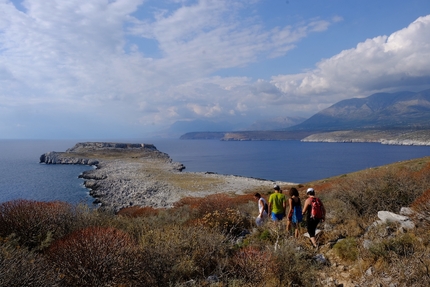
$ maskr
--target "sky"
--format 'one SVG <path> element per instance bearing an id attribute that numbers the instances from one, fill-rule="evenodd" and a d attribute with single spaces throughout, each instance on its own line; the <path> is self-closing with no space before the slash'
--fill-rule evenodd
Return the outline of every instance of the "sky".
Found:
<path id="1" fill-rule="evenodd" d="M 278 117 L 309 117 L 341 100 L 358 97 L 365 97 L 377 92 L 418 91 L 430 88 L 430 0 L 152 0 L 0 0 L 0 139 L 140 138 L 160 135 L 169 136 L 164 132 L 176 122 L 195 121 L 226 122 L 240 130 L 255 122 Z"/>

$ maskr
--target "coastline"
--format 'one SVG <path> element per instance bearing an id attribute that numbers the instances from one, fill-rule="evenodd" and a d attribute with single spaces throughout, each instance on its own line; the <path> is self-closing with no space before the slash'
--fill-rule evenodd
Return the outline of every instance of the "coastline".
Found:
<path id="1" fill-rule="evenodd" d="M 360 143 L 358 142 L 365 143 L 367 142 L 372 143 L 378 143 L 388 145 L 420 146 L 430 146 L 430 132 L 426 130 L 402 131 L 404 130 L 376 130 L 366 131 L 349 130 L 345 131 L 339 131 L 319 133 L 310 135 L 301 140 L 304 142 L 332 142 L 349 143 L 353 142 Z"/>
<path id="2" fill-rule="evenodd" d="M 173 162 L 168 154 L 158 151 L 154 145 L 150 144 L 111 143 L 99 142 L 76 143 L 78 144 L 64 152 L 48 152 L 40 156 L 40 162 L 47 164 L 82 164 L 95 166 L 97 168 L 83 172 L 79 177 L 85 179 L 84 186 L 89 189 L 89 193 L 102 208 L 110 208 L 117 212 L 123 208 L 133 206 L 150 206 L 156 208 L 162 208 L 171 207 L 176 202 L 185 197 L 200 197 L 217 193 L 242 194 L 256 190 L 271 190 L 275 181 L 231 175 L 224 175 L 208 172 L 184 172 L 185 167 L 181 163 Z M 296 184 L 289 182 L 275 182 L 283 186 Z"/>

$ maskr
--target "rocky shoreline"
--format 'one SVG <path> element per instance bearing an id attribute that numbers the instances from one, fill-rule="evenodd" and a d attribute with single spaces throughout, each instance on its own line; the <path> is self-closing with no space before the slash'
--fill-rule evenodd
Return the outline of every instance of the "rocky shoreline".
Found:
<path id="1" fill-rule="evenodd" d="M 348 131 L 340 131 L 311 134 L 300 141 L 306 142 L 328 142 L 357 143 L 379 143 L 389 145 L 401 145 L 430 146 L 430 130 L 414 130 L 410 131 L 402 130 L 370 130 L 362 131 L 350 130 Z"/>
<path id="2" fill-rule="evenodd" d="M 90 195 L 95 198 L 95 202 L 103 208 L 110 208 L 117 212 L 123 208 L 133 206 L 150 206 L 156 208 L 163 208 L 170 207 L 181 198 L 188 197 L 199 197 L 217 193 L 242 194 L 255 189 L 270 190 L 274 181 L 230 175 L 222 175 L 210 172 L 182 172 L 186 168 L 181 163 L 173 162 L 171 158 L 165 153 L 158 151 L 154 145 L 150 144 L 111 143 L 101 142 L 86 142 L 77 144 L 64 152 L 48 152 L 40 156 L 40 162 L 47 164 L 81 164 L 95 166 L 96 168 L 82 173 L 79 177 L 85 179 L 84 184 L 89 190 Z M 276 182 L 282 185 L 291 185 L 295 183 L 283 182 Z"/>

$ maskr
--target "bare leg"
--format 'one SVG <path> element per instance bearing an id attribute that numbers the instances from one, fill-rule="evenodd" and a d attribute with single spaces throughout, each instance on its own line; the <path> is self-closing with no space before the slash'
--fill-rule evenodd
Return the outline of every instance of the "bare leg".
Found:
<path id="1" fill-rule="evenodd" d="M 287 220 L 286 230 L 288 234 L 289 234 L 292 227 L 291 225 L 291 221 Z"/>
<path id="2" fill-rule="evenodd" d="M 310 239 L 314 247 L 316 248 L 317 246 L 316 238 L 315 237 L 311 237 Z"/>
<path id="3" fill-rule="evenodd" d="M 299 224 L 301 223 L 296 223 L 295 226 L 295 234 L 294 232 L 295 238 L 298 238 L 300 234 L 300 226 Z"/>

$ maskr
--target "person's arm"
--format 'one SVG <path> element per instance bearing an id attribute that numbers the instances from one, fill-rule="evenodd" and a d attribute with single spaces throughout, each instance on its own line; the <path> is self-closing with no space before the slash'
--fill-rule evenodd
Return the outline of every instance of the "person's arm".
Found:
<path id="1" fill-rule="evenodd" d="M 307 211 L 309 204 L 309 199 L 306 199 L 302 212 L 302 216 L 303 214 L 304 216 Z"/>
<path id="2" fill-rule="evenodd" d="M 270 216 L 272 208 L 272 203 L 270 199 L 271 199 L 269 196 L 268 207 L 268 213 Z"/>
<path id="3" fill-rule="evenodd" d="M 290 197 L 288 201 L 289 203 L 289 209 L 287 214 L 289 215 L 293 207 L 292 208 L 293 201 L 292 203 L 293 199 L 291 198 Z"/>
<path id="4" fill-rule="evenodd" d="M 283 206 L 284 217 L 286 214 L 286 210 L 287 208 L 286 203 L 287 205 L 286 201 L 286 197 L 284 197 Z"/>
<path id="5" fill-rule="evenodd" d="M 257 217 L 261 218 L 263 217 L 264 207 L 264 203 L 262 199 L 260 198 L 258 202 L 259 206 L 259 216 Z"/>
<path id="6" fill-rule="evenodd" d="M 323 213 L 323 217 L 321 221 L 324 222 L 325 220 L 326 214 L 326 210 L 323 203 L 321 201 L 321 205 Z"/>

